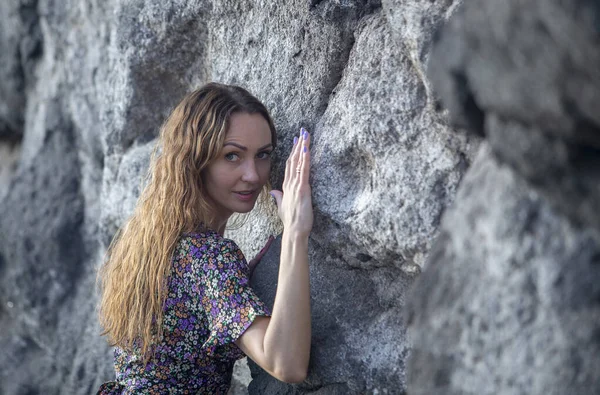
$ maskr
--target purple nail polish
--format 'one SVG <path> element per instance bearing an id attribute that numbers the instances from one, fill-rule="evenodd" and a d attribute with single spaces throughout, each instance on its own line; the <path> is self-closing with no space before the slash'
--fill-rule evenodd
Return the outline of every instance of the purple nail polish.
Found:
<path id="1" fill-rule="evenodd" d="M 296 145 L 298 141 L 298 137 L 295 136 L 294 139 L 293 144 Z"/>
<path id="2" fill-rule="evenodd" d="M 303 148 L 303 152 L 306 153 L 307 152 L 307 148 L 305 145 Z"/>

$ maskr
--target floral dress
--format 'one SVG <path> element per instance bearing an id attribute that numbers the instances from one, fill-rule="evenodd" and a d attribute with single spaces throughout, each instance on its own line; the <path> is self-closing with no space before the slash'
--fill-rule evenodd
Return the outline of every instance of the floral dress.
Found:
<path id="1" fill-rule="evenodd" d="M 180 239 L 174 253 L 172 270 L 168 280 L 168 293 L 164 307 L 163 340 L 155 346 L 155 357 L 145 366 L 137 348 L 130 352 L 117 347 L 114 354 L 116 381 L 104 383 L 97 394 L 226 394 L 230 384 L 234 362 L 245 355 L 233 342 L 251 325 L 256 316 L 270 315 L 268 309 L 258 298 L 249 286 L 249 275 L 247 262 L 236 244 L 212 231 L 184 234 Z"/>

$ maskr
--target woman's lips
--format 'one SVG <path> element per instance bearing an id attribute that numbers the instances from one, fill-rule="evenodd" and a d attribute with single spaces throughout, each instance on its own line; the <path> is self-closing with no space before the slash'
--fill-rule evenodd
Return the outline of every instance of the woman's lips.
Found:
<path id="1" fill-rule="evenodd" d="M 240 200 L 245 201 L 249 201 L 253 199 L 255 192 L 253 191 L 240 191 L 238 192 L 234 192 L 234 195 Z"/>

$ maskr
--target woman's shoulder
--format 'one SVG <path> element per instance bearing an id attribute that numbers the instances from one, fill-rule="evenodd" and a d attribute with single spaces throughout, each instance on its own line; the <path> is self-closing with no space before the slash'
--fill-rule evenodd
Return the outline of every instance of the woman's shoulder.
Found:
<path id="1" fill-rule="evenodd" d="M 237 251 L 239 248 L 233 240 L 226 238 L 214 230 L 208 229 L 202 231 L 192 232 L 186 232 L 181 235 L 179 242 L 185 244 L 190 244 L 198 248 L 215 248 L 220 250 L 224 249 Z"/>
<path id="2" fill-rule="evenodd" d="M 201 265 L 203 272 L 209 271 L 208 269 L 213 268 L 215 262 L 221 262 L 223 267 L 230 265 L 238 266 L 239 265 L 247 265 L 244 255 L 236 243 L 231 240 L 224 237 L 217 232 L 210 230 L 206 231 L 183 233 L 180 238 L 175 257 L 175 261 L 188 261 L 195 265 Z"/>
<path id="3" fill-rule="evenodd" d="M 190 232 L 183 232 L 180 236 L 179 242 L 198 244 L 202 245 L 205 244 L 213 244 L 219 242 L 219 238 L 222 238 L 218 233 L 210 229 L 205 230 Z"/>

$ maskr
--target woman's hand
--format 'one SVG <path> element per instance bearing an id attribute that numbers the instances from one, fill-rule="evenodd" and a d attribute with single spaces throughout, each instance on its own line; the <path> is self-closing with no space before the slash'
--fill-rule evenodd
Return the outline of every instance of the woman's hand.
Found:
<path id="1" fill-rule="evenodd" d="M 268 250 L 270 246 L 274 240 L 275 239 L 273 235 L 271 235 L 267 241 L 265 245 L 255 257 L 249 262 L 248 261 L 249 271 L 249 277 L 252 277 L 255 268 L 261 260 Z"/>
<path id="2" fill-rule="evenodd" d="M 270 192 L 276 200 L 278 208 L 278 214 L 282 221 L 285 230 L 292 232 L 299 236 L 308 236 L 312 228 L 313 222 L 313 212 L 311 194 L 311 188 L 309 184 L 310 166 L 310 134 L 302 127 L 299 136 L 294 138 L 294 145 L 291 153 L 286 163 L 285 176 L 282 187 L 283 192 L 275 190 Z"/>

